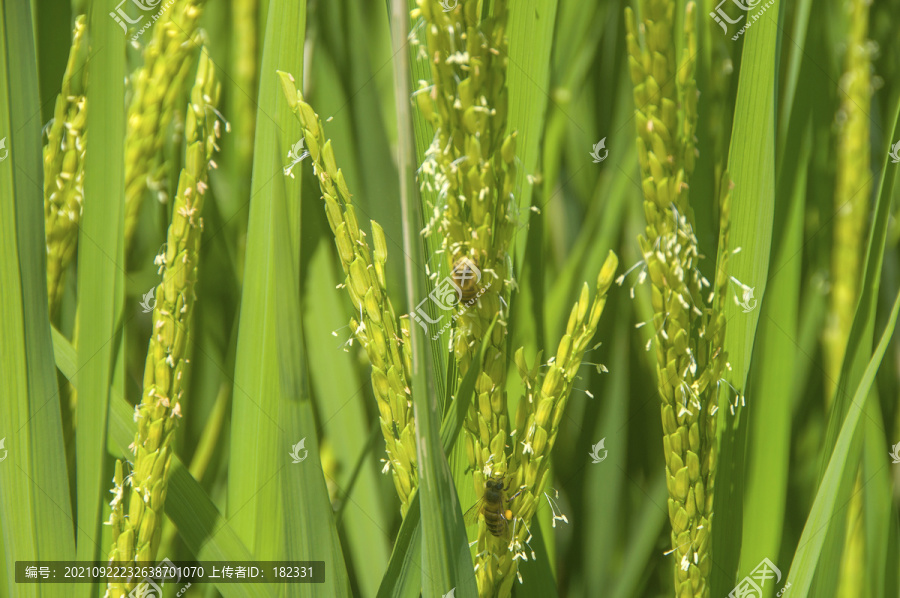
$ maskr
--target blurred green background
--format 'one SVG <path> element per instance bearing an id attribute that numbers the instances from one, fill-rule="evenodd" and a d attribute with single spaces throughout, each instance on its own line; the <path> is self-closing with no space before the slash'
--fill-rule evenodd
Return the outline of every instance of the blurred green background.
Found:
<path id="1" fill-rule="evenodd" d="M 771 143 L 770 169 L 758 167 L 775 213 L 770 222 L 744 222 L 736 210 L 731 226 L 771 241 L 765 295 L 757 294 L 755 341 L 742 361 L 749 365 L 737 438 L 739 456 L 718 466 L 728 471 L 738 506 L 715 513 L 716 521 L 736 532 L 713 549 L 725 593 L 765 556 L 786 576 L 811 561 L 795 560 L 816 497 L 833 497 L 824 552 L 813 560 L 812 596 L 900 597 L 900 468 L 888 454 L 900 440 L 900 342 L 891 337 L 842 472 L 851 482 L 860 468 L 862 511 L 849 513 L 863 544 L 863 586 L 849 591 L 835 582 L 848 543 L 844 539 L 850 500 L 847 484 L 820 485 L 859 379 L 887 325 L 900 282 L 900 226 L 889 151 L 896 137 L 900 2 L 875 0 L 867 12 L 871 83 L 862 142 L 871 159 L 857 175 L 872 189 L 862 200 L 866 217 L 854 249 L 861 258 L 852 319 L 859 321 L 843 374 L 826 363 L 824 334 L 832 314 L 834 252 L 847 249 L 835 241 L 835 217 L 845 204 L 835 194 L 843 153 L 850 12 L 840 0 L 802 0 L 769 8 L 774 60 L 759 67 L 775 91 L 755 96 L 752 79 L 740 77 L 753 30 L 733 42 L 708 15 L 715 2 L 698 5 L 699 158 L 690 189 L 705 274 L 713 271 L 718 231 L 717 189 L 724 169 L 756 143 Z M 298 281 L 276 277 L 273 264 L 248 261 L 253 202 L 268 197 L 267 179 L 280 176 L 287 149 L 299 139 L 296 124 L 280 121 L 283 98 L 257 96 L 263 63 L 268 11 L 284 9 L 276 0 L 208 0 L 200 23 L 223 86 L 221 111 L 232 127 L 223 137 L 205 208 L 190 370 L 176 452 L 220 514 L 241 519 L 237 533 L 251 553 L 266 552 L 266 527 L 278 527 L 284 535 L 307 533 L 283 520 L 288 500 L 269 513 L 261 497 L 278 490 L 283 471 L 236 481 L 232 478 L 272 450 L 282 454 L 300 438 L 265 439 L 265 430 L 285 420 L 260 393 L 276 379 L 245 389 L 236 370 L 257 367 L 237 342 L 247 278 L 297 289 L 314 425 L 306 446 L 321 463 L 352 595 L 375 596 L 388 568 L 400 524 L 398 501 L 389 476 L 382 475 L 384 451 L 365 353 L 350 339 L 351 302 L 337 285 L 344 278 L 308 160 L 294 167 L 302 197 Z M 511 127 L 519 126 L 519 227 L 514 258 L 518 288 L 511 306 L 512 346 L 525 345 L 529 363 L 537 351 L 552 355 L 583 281 L 593 282 L 609 249 L 620 255 L 620 272 L 637 263 L 644 224 L 623 13 L 627 3 L 526 0 L 511 3 L 509 75 Z M 584 358 L 609 369 L 583 365 L 554 452 L 552 489 L 569 524 L 552 524 L 547 502 L 540 510 L 536 560 L 525 562 L 515 596 L 671 596 L 672 566 L 654 352 L 646 350 L 652 313 L 647 285 L 634 285 L 637 273 L 612 290 L 595 340 L 603 343 Z M 366 231 L 370 217 L 382 224 L 389 244 L 388 281 L 396 314 L 410 311 L 405 299 L 395 103 L 389 3 L 354 0 L 305 1 L 305 37 L 291 23 L 271 22 L 302 56 L 304 96 L 323 119 Z M 121 344 L 115 350 L 116 385 L 129 403 L 139 402 L 151 319 L 139 306 L 142 296 L 160 281 L 154 258 L 165 241 L 170 207 L 147 197 L 122 273 Z M 19 132 L 38 116 L 41 127 L 52 118 L 70 47 L 73 14 L 88 8 L 85 2 L 33 1 L 39 101 L 29 122 L 4 122 Z M 208 529 L 183 530 L 165 521 L 160 556 L 190 560 L 211 535 Z M 250 181 L 260 141 L 253 131 L 273 124 L 279 163 L 266 180 Z M 77 268 L 71 265 L 55 328 L 71 342 L 79 305 Z M 13 528 L 4 520 L 0 596 L 39 595 L 12 584 Z M 770 130 L 738 134 L 736 105 L 764 107 Z M 112 417 L 103 467 L 104 489 L 123 449 Z M 262 423 L 234 421 L 232 402 L 257 403 Z M 59 412 L 68 409 L 68 376 L 62 366 L 57 373 Z M 180 167 L 182 151 L 173 128 L 164 159 Z M 228 504 L 229 485 L 246 484 L 247 504 Z M 168 507 L 191 519 L 190 502 L 170 495 Z M 609 457 L 593 465 L 588 452 L 603 438 Z M 128 46 L 125 74 L 142 64 L 140 50 Z M 476 500 L 468 484 L 457 487 L 463 512 Z M 207 585 L 188 589 L 189 596 L 217 596 L 223 588 Z M 594 164 L 589 152 L 603 138 L 610 155 Z M 841 409 L 827 406 L 840 374 Z M 78 495 L 70 470 L 70 512 L 78 511 Z M 14 314 L 1 314 L 9 328 L 25 326 Z M 518 376 L 510 375 L 510 396 L 519 399 Z M 7 35 L 6 63 L 19 60 Z M 3 91 L 12 96 L 21 82 L 10 78 Z M 105 559 L 108 537 L 103 536 L 95 557 Z M 416 122 L 417 143 L 431 138 Z M 299 516 L 316 512 L 305 502 Z M 169 168 L 173 189 L 179 168 Z"/>

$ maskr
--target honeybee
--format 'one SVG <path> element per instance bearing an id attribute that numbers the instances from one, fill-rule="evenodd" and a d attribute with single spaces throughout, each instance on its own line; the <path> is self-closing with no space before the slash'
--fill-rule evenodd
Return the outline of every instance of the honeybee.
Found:
<path id="1" fill-rule="evenodd" d="M 496 537 L 505 537 L 508 532 L 508 523 L 512 518 L 512 511 L 505 506 L 511 501 L 506 499 L 505 489 L 502 475 L 496 478 L 490 478 L 486 480 L 483 495 L 464 515 L 464 520 L 467 527 L 477 524 L 479 514 L 483 514 L 486 526 L 490 533 Z"/>
<path id="2" fill-rule="evenodd" d="M 481 272 L 473 260 L 464 256 L 457 259 L 454 264 L 452 270 L 451 275 L 454 282 L 462 292 L 461 300 L 467 303 L 477 297 L 479 289 L 478 284 L 481 279 Z"/>

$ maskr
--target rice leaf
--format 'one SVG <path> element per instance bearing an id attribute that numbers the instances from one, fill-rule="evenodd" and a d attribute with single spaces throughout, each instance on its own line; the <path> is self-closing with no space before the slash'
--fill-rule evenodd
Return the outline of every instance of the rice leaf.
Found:
<path id="1" fill-rule="evenodd" d="M 240 538 L 256 558 L 267 560 L 283 555 L 287 532 L 280 523 L 285 515 L 282 494 L 282 476 L 288 475 L 286 457 L 301 439 L 288 436 L 292 432 L 280 418 L 282 401 L 297 398 L 284 396 L 280 379 L 276 287 L 286 282 L 275 279 L 273 212 L 277 185 L 282 184 L 286 197 L 298 197 L 299 182 L 286 177 L 279 166 L 283 161 L 281 147 L 289 148 L 301 138 L 299 127 L 290 115 L 290 109 L 281 99 L 275 72 L 279 67 L 301 73 L 303 42 L 296 39 L 305 29 L 305 2 L 273 0 L 269 6 L 261 69 L 246 256 L 235 366 L 228 485 L 228 514 Z M 299 222 L 298 210 L 291 214 L 291 222 Z M 307 451 L 315 448 L 310 437 Z"/>
<path id="2" fill-rule="evenodd" d="M 283 472 L 281 479 L 284 507 L 284 557 L 289 560 L 299 560 L 320 554 L 326 565 L 324 588 L 314 584 L 299 584 L 297 595 L 302 596 L 317 596 L 324 591 L 330 596 L 350 596 L 350 587 L 334 517 L 321 515 L 330 513 L 331 505 L 320 463 L 317 433 L 309 389 L 307 364 L 302 338 L 299 298 L 299 241 L 300 225 L 299 214 L 288 216 L 283 178 L 276 178 L 271 185 L 272 197 L 270 248 L 273 262 L 269 284 L 275 295 L 275 312 L 269 317 L 277 323 L 276 329 L 281 397 L 279 408 L 279 421 L 284 430 L 284 439 L 308 439 L 310 448 L 306 458 L 312 457 L 308 467 L 290 460 L 286 444 L 280 456 Z M 292 198 L 299 208 L 299 192 Z M 291 143 L 282 141 L 282 147 L 289 148 Z"/>
<path id="3" fill-rule="evenodd" d="M 78 527 L 77 540 L 77 556 L 79 560 L 92 560 L 105 557 L 105 548 L 100 547 L 100 505 L 108 501 L 108 479 L 103 474 L 106 455 L 107 414 L 114 369 L 122 369 L 122 360 L 113 361 L 121 345 L 116 323 L 120 321 L 124 303 L 124 248 L 123 233 L 125 112 L 124 108 L 125 38 L 116 22 L 102 10 L 92 10 L 90 18 L 91 47 L 102 48 L 88 63 L 87 120 L 91 150 L 86 152 L 83 210 L 78 253 L 78 311 L 79 339 L 77 386 L 78 390 L 76 448 L 78 457 L 77 478 Z"/>
<path id="4" fill-rule="evenodd" d="M 797 3 L 790 38 L 794 43 L 788 44 L 786 51 L 788 55 L 788 64 L 786 70 L 781 113 L 779 117 L 778 148 L 783 149 L 789 138 L 785 138 L 789 128 L 794 123 L 803 119 L 790 117 L 798 113 L 799 107 L 794 101 L 799 82 L 803 79 L 800 75 L 802 65 L 801 61 L 804 57 L 806 39 L 812 0 L 802 0 Z M 779 151 L 778 155 L 785 157 L 792 156 L 789 152 Z"/>
<path id="5" fill-rule="evenodd" d="M 775 195 L 775 112 L 778 23 L 774 16 L 778 14 L 780 3 L 776 0 L 761 19 L 745 33 L 727 170 L 734 184 L 731 197 L 731 226 L 729 247 L 719 248 L 720 256 L 741 248 L 739 253 L 729 256 L 726 274 L 752 289 L 757 302 L 763 301 L 766 293 Z M 744 465 L 743 455 L 747 424 L 739 409 L 733 414 L 728 404 L 737 400 L 723 390 L 719 395 L 718 427 L 719 463 L 723 464 L 716 476 L 713 512 L 718 514 L 712 530 L 712 548 L 716 565 L 712 567 L 711 594 L 715 596 L 728 593 L 733 584 L 740 554 Z M 731 366 L 727 381 L 736 389 L 744 391 L 760 314 L 759 309 L 746 312 L 729 297 L 722 297 L 727 325 L 724 348 Z M 721 275 L 723 264 L 717 265 L 717 276 Z M 728 282 L 730 289 L 741 289 Z M 720 389 L 728 389 L 728 384 L 721 384 Z"/>
<path id="6" fill-rule="evenodd" d="M 553 529 L 545 525 L 541 521 L 541 525 L 532 525 L 533 535 L 531 544 L 537 554 L 540 550 L 541 557 L 524 562 L 519 568 L 523 581 L 516 589 L 516 598 L 555 598 L 559 596 L 559 588 L 552 566 L 551 560 L 553 553 L 548 549 L 553 545 L 552 538 L 545 538 L 546 528 L 552 533 Z"/>
<path id="7" fill-rule="evenodd" d="M 624 568 L 616 574 L 616 584 L 610 598 L 624 598 L 646 594 L 644 588 L 648 584 L 647 572 L 641 565 L 647 562 L 656 545 L 662 529 L 667 523 L 667 514 L 659 505 L 664 504 L 667 496 L 664 476 L 658 476 L 653 486 L 648 492 L 647 500 L 643 504 L 636 519 L 636 529 L 628 535 L 630 542 L 623 557 Z"/>
<path id="8" fill-rule="evenodd" d="M 820 491 L 824 483 L 826 463 L 830 463 L 835 444 L 851 407 L 849 388 L 854 387 L 863 376 L 874 335 L 876 309 L 884 260 L 888 216 L 897 168 L 892 167 L 889 154 L 885 153 L 871 228 L 867 245 L 865 264 L 856 312 L 853 321 L 828 423 L 819 475 Z M 829 539 L 825 542 L 814 583 L 813 590 L 823 597 L 835 591 L 837 570 L 844 543 L 844 529 L 843 524 L 829 528 Z M 852 483 L 856 476 L 855 471 L 846 470 L 837 488 L 838 504 L 843 506 L 850 495 Z M 900 96 L 893 97 L 894 135 L 900 132 Z M 855 461 L 860 454 L 861 438 L 851 449 L 851 461 Z M 842 510 L 836 514 L 839 521 L 845 521 L 846 513 Z"/>
<path id="9" fill-rule="evenodd" d="M 337 471 L 326 472 L 328 483 L 335 493 L 331 498 L 340 502 L 339 528 L 352 531 L 345 536 L 346 560 L 351 562 L 360 593 L 369 597 L 375 594 L 388 563 L 391 538 L 385 533 L 395 512 L 395 501 L 377 492 L 368 492 L 382 484 L 379 459 L 385 457 L 381 449 L 370 450 L 367 440 L 370 434 L 366 411 L 370 398 L 365 391 L 372 382 L 360 376 L 352 361 L 341 349 L 340 345 L 349 335 L 346 325 L 348 313 L 346 301 L 335 286 L 339 283 L 333 269 L 337 258 L 330 249 L 334 246 L 325 218 L 317 209 L 304 212 L 303 235 L 303 251 L 307 252 L 309 236 L 317 235 L 316 243 L 310 249 L 301 269 L 303 276 L 303 328 L 306 345 L 317 349 L 306 353 L 317 414 L 321 423 L 320 434 L 334 455 Z M 365 494 L 348 499 L 352 477 L 348 467 L 363 456 L 355 483 L 357 489 Z M 337 338 L 330 333 L 336 329 L 343 329 L 338 333 L 344 338 Z M 319 234 L 322 230 L 329 232 L 329 236 Z"/>
<path id="10" fill-rule="evenodd" d="M 603 404 L 596 417 L 591 444 L 605 438 L 609 452 L 609 463 L 613 467 L 587 466 L 585 478 L 585 496 L 604 496 L 598 508 L 591 508 L 586 514 L 582 524 L 585 530 L 584 550 L 581 556 L 585 563 L 584 587 L 588 588 L 611 587 L 619 580 L 619 571 L 613 566 L 616 543 L 609 540 L 620 537 L 622 521 L 627 511 L 625 497 L 630 485 L 626 476 L 628 461 L 628 445 L 627 412 L 633 386 L 628 377 L 628 351 L 617 351 L 612 356 L 608 375 L 609 384 L 604 386 Z M 613 338 L 628 338 L 630 333 L 632 305 L 626 301 L 619 301 L 614 305 L 624 311 L 614 324 Z M 586 414 L 579 418 L 588 427 Z M 587 403 L 585 411 L 594 405 Z"/>
<path id="11" fill-rule="evenodd" d="M 864 435 L 864 444 L 862 462 L 860 473 L 865 484 L 862 488 L 862 513 L 855 523 L 863 528 L 865 562 L 861 572 L 864 586 L 862 594 L 871 598 L 882 598 L 895 595 L 886 593 L 888 582 L 887 574 L 890 524 L 893 507 L 891 499 L 892 483 L 890 473 L 890 462 L 884 448 L 890 444 L 885 436 L 884 422 L 877 396 L 865 404 Z"/>
<path id="12" fill-rule="evenodd" d="M 770 277 L 768 300 L 762 303 L 759 328 L 753 357 L 754 369 L 747 388 L 755 409 L 749 412 L 749 436 L 743 520 L 743 537 L 740 572 L 750 572 L 764 557 L 776 563 L 781 545 L 790 460 L 791 406 L 796 387 L 784 383 L 791 378 L 798 357 L 796 344 L 802 260 L 796 258 L 802 247 L 807 170 L 811 141 L 811 127 L 806 127 L 798 168 L 790 170 L 793 175 L 784 194 L 791 199 L 776 207 L 777 212 L 771 270 L 776 274 Z M 759 526 L 760 521 L 770 522 L 765 526 Z"/>
<path id="13" fill-rule="evenodd" d="M 806 523 L 785 584 L 791 584 L 791 590 L 802 596 L 808 595 L 830 525 L 843 525 L 843 520 L 834 518 L 839 487 L 848 467 L 855 473 L 856 463 L 848 458 L 859 421 L 876 374 L 895 328 L 900 307 L 900 293 L 898 293 L 880 341 L 869 360 L 851 401 L 814 502 Z"/>
<path id="14" fill-rule="evenodd" d="M 531 179 L 538 171 L 539 145 L 543 138 L 545 125 L 544 120 L 549 102 L 551 49 L 557 10 L 557 0 L 523 0 L 509 4 L 509 47 L 508 54 L 509 64 L 507 84 L 509 101 L 508 132 L 516 132 L 517 165 L 515 202 L 518 206 L 518 229 L 511 251 L 514 255 L 517 273 L 521 272 L 524 264 L 532 202 L 533 184 Z"/>
<path id="15" fill-rule="evenodd" d="M 6 143 L 0 158 L 0 242 L 0 336 L 3 347 L 0 357 L 0 488 L 0 535 L 2 568 L 10 572 L 0 577 L 0 593 L 19 596 L 68 596 L 72 591 L 63 584 L 45 588 L 14 583 L 14 561 L 29 559 L 73 559 L 75 554 L 73 517 L 70 506 L 57 385 L 53 368 L 50 328 L 47 316 L 46 251 L 42 213 L 40 125 L 37 70 L 30 3 L 18 2 L 0 5 L 0 47 L 7 48 L 7 56 L 0 60 L 0 129 Z"/>

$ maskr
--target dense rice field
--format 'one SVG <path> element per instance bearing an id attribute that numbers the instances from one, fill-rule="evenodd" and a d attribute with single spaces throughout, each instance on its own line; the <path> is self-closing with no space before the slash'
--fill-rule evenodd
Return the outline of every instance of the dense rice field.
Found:
<path id="1" fill-rule="evenodd" d="M 578 2 L 559 0 L 0 0 L 0 598 L 95 596 L 473 598 L 479 597 L 892 598 L 900 596 L 900 350 L 895 331 L 900 303 L 900 229 L 895 179 L 900 163 L 900 4 L 895 0 L 711 0 Z M 203 567 L 166 577 L 158 565 Z"/>

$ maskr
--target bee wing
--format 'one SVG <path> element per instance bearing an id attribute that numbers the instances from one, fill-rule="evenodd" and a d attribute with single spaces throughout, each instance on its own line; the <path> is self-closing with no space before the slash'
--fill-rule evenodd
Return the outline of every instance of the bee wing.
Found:
<path id="1" fill-rule="evenodd" d="M 484 501 L 484 499 L 482 496 L 464 515 L 464 521 L 466 527 L 473 526 L 477 524 L 479 515 L 480 515 Z"/>

